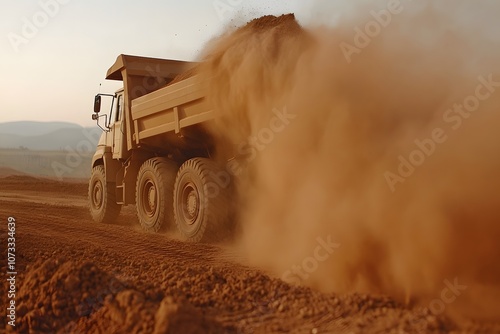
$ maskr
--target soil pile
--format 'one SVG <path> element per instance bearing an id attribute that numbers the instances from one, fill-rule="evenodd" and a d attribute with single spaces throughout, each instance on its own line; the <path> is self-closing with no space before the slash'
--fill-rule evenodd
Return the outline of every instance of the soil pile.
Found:
<path id="1" fill-rule="evenodd" d="M 196 65 L 191 68 L 177 75 L 173 80 L 169 82 L 166 86 L 169 86 L 173 84 L 177 83 L 181 81 L 189 78 L 197 74 L 198 72 L 198 66 Z"/>
<path id="2" fill-rule="evenodd" d="M 46 260 L 37 262 L 27 268 L 27 273 L 23 278 L 18 297 L 18 332 L 32 332 L 85 333 L 102 331 L 104 323 L 107 332 L 120 333 L 221 333 L 223 329 L 218 323 L 203 314 L 186 301 L 176 303 L 172 297 L 165 297 L 161 290 L 149 289 L 144 292 L 139 291 L 98 268 L 90 262 L 79 262 L 59 260 Z"/>
<path id="3" fill-rule="evenodd" d="M 120 291 L 124 287 L 121 283 L 110 275 L 100 270 L 90 262 L 79 263 L 56 260 L 37 261 L 28 269 L 19 291 L 19 327 L 21 332 L 47 332 L 52 330 L 65 328 L 78 318 L 87 316 L 101 307 L 106 295 Z"/>
<path id="4" fill-rule="evenodd" d="M 277 29 L 272 33 L 277 33 L 277 35 L 290 35 L 299 34 L 303 32 L 303 30 L 296 20 L 294 14 L 286 14 L 278 17 L 270 15 L 260 17 L 253 20 L 243 27 L 239 29 L 240 33 L 248 32 L 259 33 L 269 33 L 273 29 Z"/>
<path id="5" fill-rule="evenodd" d="M 96 312 L 87 320 L 83 319 L 72 329 L 82 333 L 95 332 L 102 328 L 105 323 L 108 330 L 117 333 L 155 333 L 159 334 L 176 333 L 214 333 L 214 334 L 223 332 L 222 326 L 210 318 L 206 317 L 198 310 L 193 307 L 187 302 L 177 303 L 170 297 L 159 299 L 164 294 L 158 293 L 155 297 L 135 290 L 124 290 L 115 295 L 108 295 L 105 300 L 103 307 Z"/>

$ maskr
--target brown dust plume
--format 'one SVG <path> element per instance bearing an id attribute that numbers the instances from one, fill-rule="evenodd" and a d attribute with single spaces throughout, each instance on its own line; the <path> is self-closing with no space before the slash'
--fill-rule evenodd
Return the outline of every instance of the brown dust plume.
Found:
<path id="1" fill-rule="evenodd" d="M 380 23 L 371 12 L 386 13 L 390 9 L 361 5 L 329 26 L 301 27 L 293 16 L 263 17 L 212 42 L 205 51 L 205 62 L 200 71 L 211 79 L 209 98 L 220 117 L 212 130 L 222 146 L 236 152 L 236 180 L 240 197 L 238 214 L 242 225 L 241 242 L 252 263 L 268 269 L 284 279 L 327 291 L 385 293 L 403 301 L 408 298 L 425 306 L 432 300 L 446 298 L 446 310 L 474 317 L 498 317 L 500 290 L 500 130 L 500 48 L 493 42 L 490 21 L 469 18 L 467 1 L 448 1 L 446 10 L 426 0 L 418 3 L 401 1 L 402 11 L 391 13 L 389 25 Z M 498 3 L 480 2 L 485 12 L 500 12 Z M 453 282 L 459 283 L 458 291 L 442 293 Z M 336 246 L 327 250 L 324 243 Z"/>

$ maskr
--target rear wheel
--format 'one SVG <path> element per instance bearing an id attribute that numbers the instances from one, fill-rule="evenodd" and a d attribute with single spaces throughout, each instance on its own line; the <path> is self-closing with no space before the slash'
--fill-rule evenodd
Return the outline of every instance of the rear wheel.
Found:
<path id="1" fill-rule="evenodd" d="M 105 170 L 103 165 L 98 165 L 93 168 L 89 184 L 88 197 L 89 195 L 90 212 L 94 221 L 101 223 L 111 223 L 115 221 L 119 214 L 122 206 L 116 203 L 115 183 L 106 182 Z"/>
<path id="2" fill-rule="evenodd" d="M 194 158 L 185 162 L 178 171 L 174 189 L 174 214 L 176 224 L 182 236 L 187 240 L 192 242 L 207 241 L 217 239 L 217 237 L 224 237 L 226 233 L 225 227 L 229 213 L 229 195 L 231 179 L 228 173 L 223 171 L 211 160 L 204 158 Z"/>
<path id="3" fill-rule="evenodd" d="M 166 158 L 152 158 L 143 163 L 139 171 L 136 186 L 136 205 L 138 218 L 142 228 L 147 231 L 156 232 L 173 220 L 173 190 L 177 166 L 174 162 Z"/>

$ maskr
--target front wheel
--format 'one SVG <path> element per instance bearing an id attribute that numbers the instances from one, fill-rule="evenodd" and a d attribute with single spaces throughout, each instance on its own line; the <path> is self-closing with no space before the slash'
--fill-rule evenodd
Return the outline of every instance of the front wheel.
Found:
<path id="1" fill-rule="evenodd" d="M 157 232 L 165 225 L 173 220 L 173 193 L 175 176 L 177 171 L 177 164 L 166 158 L 152 158 L 143 163 L 139 171 L 136 186 L 136 205 L 138 218 L 142 228 L 147 231 L 152 232 Z"/>
<path id="2" fill-rule="evenodd" d="M 106 182 L 106 179 L 104 166 L 98 165 L 93 168 L 89 184 L 89 189 L 88 191 L 90 212 L 94 221 L 100 223 L 111 223 L 115 221 L 121 210 L 121 205 L 117 204 L 116 201 L 115 184 L 110 182 Z"/>
<path id="3" fill-rule="evenodd" d="M 178 172 L 174 188 L 174 214 L 176 224 L 182 236 L 187 240 L 192 242 L 207 241 L 214 240 L 218 236 L 225 237 L 225 227 L 229 214 L 229 194 L 231 187 L 231 179 L 230 174 L 220 169 L 212 160 L 204 158 L 194 158 L 185 162 L 181 167 Z"/>

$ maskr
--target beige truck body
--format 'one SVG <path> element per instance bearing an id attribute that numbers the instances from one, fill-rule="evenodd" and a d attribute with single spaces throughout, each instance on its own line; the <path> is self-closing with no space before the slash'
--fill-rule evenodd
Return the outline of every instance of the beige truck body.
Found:
<path id="1" fill-rule="evenodd" d="M 205 123 L 213 119 L 214 115 L 205 99 L 204 86 L 198 76 L 192 76 L 174 83 L 170 84 L 177 76 L 194 67 L 196 63 L 173 60 L 142 57 L 121 54 L 107 72 L 106 79 L 123 81 L 123 89 L 117 91 L 114 114 L 108 129 L 102 136 L 92 162 L 92 167 L 101 164 L 105 166 L 107 180 L 116 184 L 118 202 L 122 204 L 135 204 L 135 177 L 141 164 L 146 160 L 155 156 L 168 156 L 180 164 L 191 157 L 209 155 L 212 145 L 211 137 L 206 130 Z M 121 102 L 120 118 L 113 119 L 118 112 L 120 98 Z"/>
<path id="2" fill-rule="evenodd" d="M 111 222 L 118 218 L 122 205 L 135 204 L 139 222 L 145 231 L 156 232 L 161 228 L 175 223 L 182 237 L 193 242 L 207 240 L 231 228 L 225 228 L 230 216 L 228 201 L 232 196 L 230 175 L 216 162 L 211 158 L 215 156 L 215 144 L 207 126 L 215 117 L 206 97 L 206 85 L 199 76 L 191 75 L 194 63 L 134 56 L 120 55 L 107 74 L 106 79 L 123 81 L 123 87 L 114 94 L 99 94 L 95 96 L 93 117 L 104 131 L 92 162 L 92 173 L 89 182 L 89 211 L 96 222 Z M 101 97 L 112 98 L 110 114 L 101 115 Z M 98 122 L 104 118 L 104 126 Z"/>

